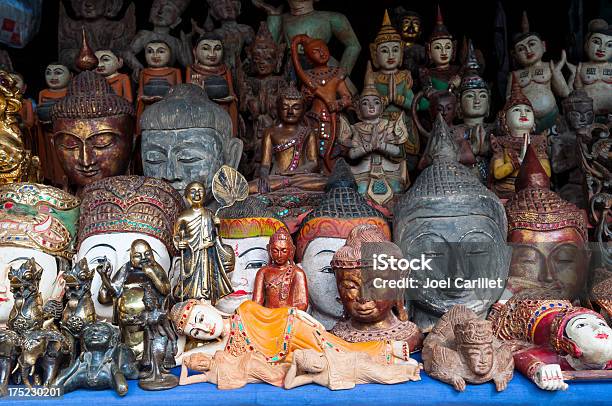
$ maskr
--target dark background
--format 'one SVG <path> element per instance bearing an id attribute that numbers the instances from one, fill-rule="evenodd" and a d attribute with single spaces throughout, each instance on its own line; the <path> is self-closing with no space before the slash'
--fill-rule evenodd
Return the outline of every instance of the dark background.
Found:
<path id="1" fill-rule="evenodd" d="M 348 17 L 362 45 L 362 52 L 351 77 L 359 87 L 362 82 L 369 53 L 368 46 L 379 30 L 385 8 L 393 9 L 398 4 L 423 15 L 423 37 L 427 38 L 434 23 L 436 2 L 432 1 L 362 0 L 320 0 L 315 5 L 315 9 L 341 12 Z M 572 0 L 502 0 L 507 19 L 509 38 L 519 30 L 522 10 L 528 10 L 531 31 L 539 32 L 547 42 L 548 51 L 545 58 L 558 60 L 562 49 L 568 47 L 571 41 L 568 16 Z M 495 81 L 497 65 L 494 58 L 493 47 L 496 0 L 439 0 L 446 26 L 460 40 L 464 35 L 473 39 L 475 46 L 483 52 L 487 60 L 486 78 L 491 82 Z M 60 0 L 44 0 L 43 5 L 43 18 L 38 35 L 23 49 L 8 49 L 13 61 L 14 68 L 25 76 L 28 87 L 27 95 L 35 99 L 38 92 L 45 87 L 44 72 L 47 64 L 57 59 L 57 27 Z M 612 22 L 612 0 L 583 0 L 583 18 L 584 30 L 591 19 L 601 16 Z M 206 19 L 207 7 L 205 0 L 193 0 L 183 16 L 183 22 L 176 30 L 190 31 L 190 18 L 194 18 L 202 25 Z M 252 5 L 250 0 L 242 0 L 243 8 L 239 22 L 251 25 L 256 29 L 260 21 L 266 19 L 266 14 Z M 138 28 L 151 28 L 148 17 L 151 0 L 135 0 Z M 338 46 L 332 42 L 332 54 L 339 56 Z M 270 4 L 281 4 L 283 0 L 269 0 Z"/>

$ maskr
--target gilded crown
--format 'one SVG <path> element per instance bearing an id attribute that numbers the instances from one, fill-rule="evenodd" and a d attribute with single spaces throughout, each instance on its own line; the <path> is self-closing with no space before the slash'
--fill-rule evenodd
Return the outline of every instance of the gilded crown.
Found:
<path id="1" fill-rule="evenodd" d="M 474 345 L 491 344 L 494 338 L 493 331 L 493 327 L 490 321 L 478 319 L 471 319 L 462 323 L 458 323 L 454 327 L 455 340 L 458 345 Z"/>

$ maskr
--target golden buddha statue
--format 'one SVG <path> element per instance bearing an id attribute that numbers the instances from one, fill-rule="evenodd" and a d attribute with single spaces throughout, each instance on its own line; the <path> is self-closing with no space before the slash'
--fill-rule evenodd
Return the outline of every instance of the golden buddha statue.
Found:
<path id="1" fill-rule="evenodd" d="M 37 182 L 41 180 L 39 159 L 35 156 L 32 156 L 31 152 L 25 149 L 21 131 L 20 131 L 17 118 L 22 107 L 21 94 L 18 88 L 15 78 L 5 71 L 0 70 L 0 184 L 5 184 L 28 181 Z"/>

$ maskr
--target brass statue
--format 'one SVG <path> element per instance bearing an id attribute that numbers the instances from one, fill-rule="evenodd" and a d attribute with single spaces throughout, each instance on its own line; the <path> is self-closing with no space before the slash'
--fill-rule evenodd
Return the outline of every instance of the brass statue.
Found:
<path id="1" fill-rule="evenodd" d="M 31 152 L 26 150 L 24 146 L 24 141 L 18 123 L 18 118 L 22 105 L 22 97 L 17 85 L 15 78 L 5 71 L 0 70 L 0 184 L 4 184 L 27 181 L 37 182 L 42 180 L 40 172 L 40 166 L 38 157 L 32 155 Z"/>

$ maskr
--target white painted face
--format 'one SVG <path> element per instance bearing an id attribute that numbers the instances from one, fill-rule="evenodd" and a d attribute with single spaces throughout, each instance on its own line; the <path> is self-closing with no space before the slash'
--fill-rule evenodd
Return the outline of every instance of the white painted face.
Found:
<path id="1" fill-rule="evenodd" d="M 585 50 L 587 54 L 588 59 L 592 62 L 605 62 L 609 61 L 612 57 L 612 36 L 607 35 L 598 33 L 590 35 L 591 36 L 585 45 Z"/>
<path id="2" fill-rule="evenodd" d="M 431 47 L 430 52 L 431 59 L 436 66 L 440 66 L 442 67 L 447 66 L 450 64 L 453 53 L 453 43 L 451 39 L 447 38 L 441 38 L 433 41 L 430 46 Z"/>
<path id="3" fill-rule="evenodd" d="M 145 58 L 148 66 L 154 68 L 167 67 L 170 63 L 171 55 L 171 51 L 167 44 L 163 43 L 156 42 L 148 43 L 145 49 Z"/>
<path id="4" fill-rule="evenodd" d="M 96 72 L 106 77 L 113 75 L 123 66 L 123 59 L 116 56 L 112 51 L 108 50 L 101 50 L 94 53 L 98 59 L 98 66 Z"/>
<path id="5" fill-rule="evenodd" d="M 519 131 L 530 131 L 534 126 L 535 119 L 533 110 L 530 106 L 523 104 L 512 106 L 506 114 L 506 119 L 508 127 L 512 130 Z"/>
<path id="6" fill-rule="evenodd" d="M 191 311 L 187 322 L 183 330 L 183 334 L 202 341 L 209 341 L 220 337 L 223 331 L 223 319 L 220 313 L 213 307 L 207 304 L 198 304 L 193 307 Z"/>
<path id="7" fill-rule="evenodd" d="M 393 70 L 397 69 L 400 65 L 402 61 L 402 47 L 400 42 L 392 41 L 390 42 L 386 42 L 379 44 L 376 48 L 376 61 L 379 67 L 384 70 Z"/>
<path id="8" fill-rule="evenodd" d="M 206 66 L 216 66 L 222 63 L 223 55 L 223 46 L 220 40 L 201 40 L 197 45 L 195 52 L 195 56 L 198 62 Z"/>
<path id="9" fill-rule="evenodd" d="M 159 240 L 153 237 L 147 235 L 136 233 L 111 233 L 96 235 L 86 238 L 82 243 L 77 254 L 76 261 L 86 258 L 90 269 L 95 269 L 101 260 L 105 257 L 109 260 L 113 270 L 112 275 L 130 260 L 130 247 L 133 241 L 137 239 L 142 239 L 148 242 L 153 251 L 155 259 L 167 273 L 170 269 L 171 261 L 170 256 L 165 245 Z M 99 274 L 96 272 L 93 279 L 91 290 L 97 314 L 101 319 L 112 320 L 113 310 L 111 305 L 103 305 L 98 302 L 98 293 L 102 283 Z"/>
<path id="10" fill-rule="evenodd" d="M 50 89 L 56 90 L 63 89 L 67 87 L 71 77 L 69 69 L 63 65 L 49 65 L 46 69 L 45 74 L 45 78 L 47 85 Z"/>
<path id="11" fill-rule="evenodd" d="M 472 89 L 464 91 L 461 95 L 461 110 L 464 117 L 484 117 L 487 115 L 489 108 L 489 96 L 486 89 Z"/>
<path id="12" fill-rule="evenodd" d="M 51 255 L 29 248 L 21 248 L 4 246 L 0 248 L 0 325 L 5 326 L 14 303 L 13 295 L 10 291 L 10 283 L 8 279 L 8 274 L 11 267 L 15 269 L 19 268 L 25 261 L 33 257 L 38 265 L 40 265 L 43 270 L 39 287 L 44 302 L 52 295 L 53 285 L 57 275 L 57 266 L 56 259 Z"/>
<path id="13" fill-rule="evenodd" d="M 515 58 L 521 66 L 526 67 L 530 66 L 541 60 L 546 50 L 545 43 L 541 39 L 534 35 L 532 35 L 518 42 L 514 47 Z"/>
<path id="14" fill-rule="evenodd" d="M 345 244 L 346 240 L 341 238 L 316 238 L 305 249 L 302 261 L 300 265 L 304 269 L 307 279 L 309 295 L 309 301 L 312 308 L 329 317 L 339 319 L 343 313 L 343 307 L 339 299 L 335 275 L 330 264 L 334 254 L 339 249 Z"/>
<path id="15" fill-rule="evenodd" d="M 240 304 L 247 300 L 251 300 L 253 292 L 255 278 L 258 270 L 269 263 L 269 256 L 267 250 L 267 245 L 269 241 L 269 237 L 253 237 L 241 239 L 232 239 L 224 238 L 223 242 L 234 249 L 236 261 L 234 271 L 229 275 L 234 293 L 221 299 L 215 306 L 224 313 L 233 313 Z"/>
<path id="16" fill-rule="evenodd" d="M 566 324 L 565 332 L 570 340 L 571 340 L 582 350 L 583 354 L 584 360 L 591 363 L 604 364 L 612 360 L 612 329 L 607 325 L 605 321 L 592 314 L 583 314 L 574 317 Z"/>

